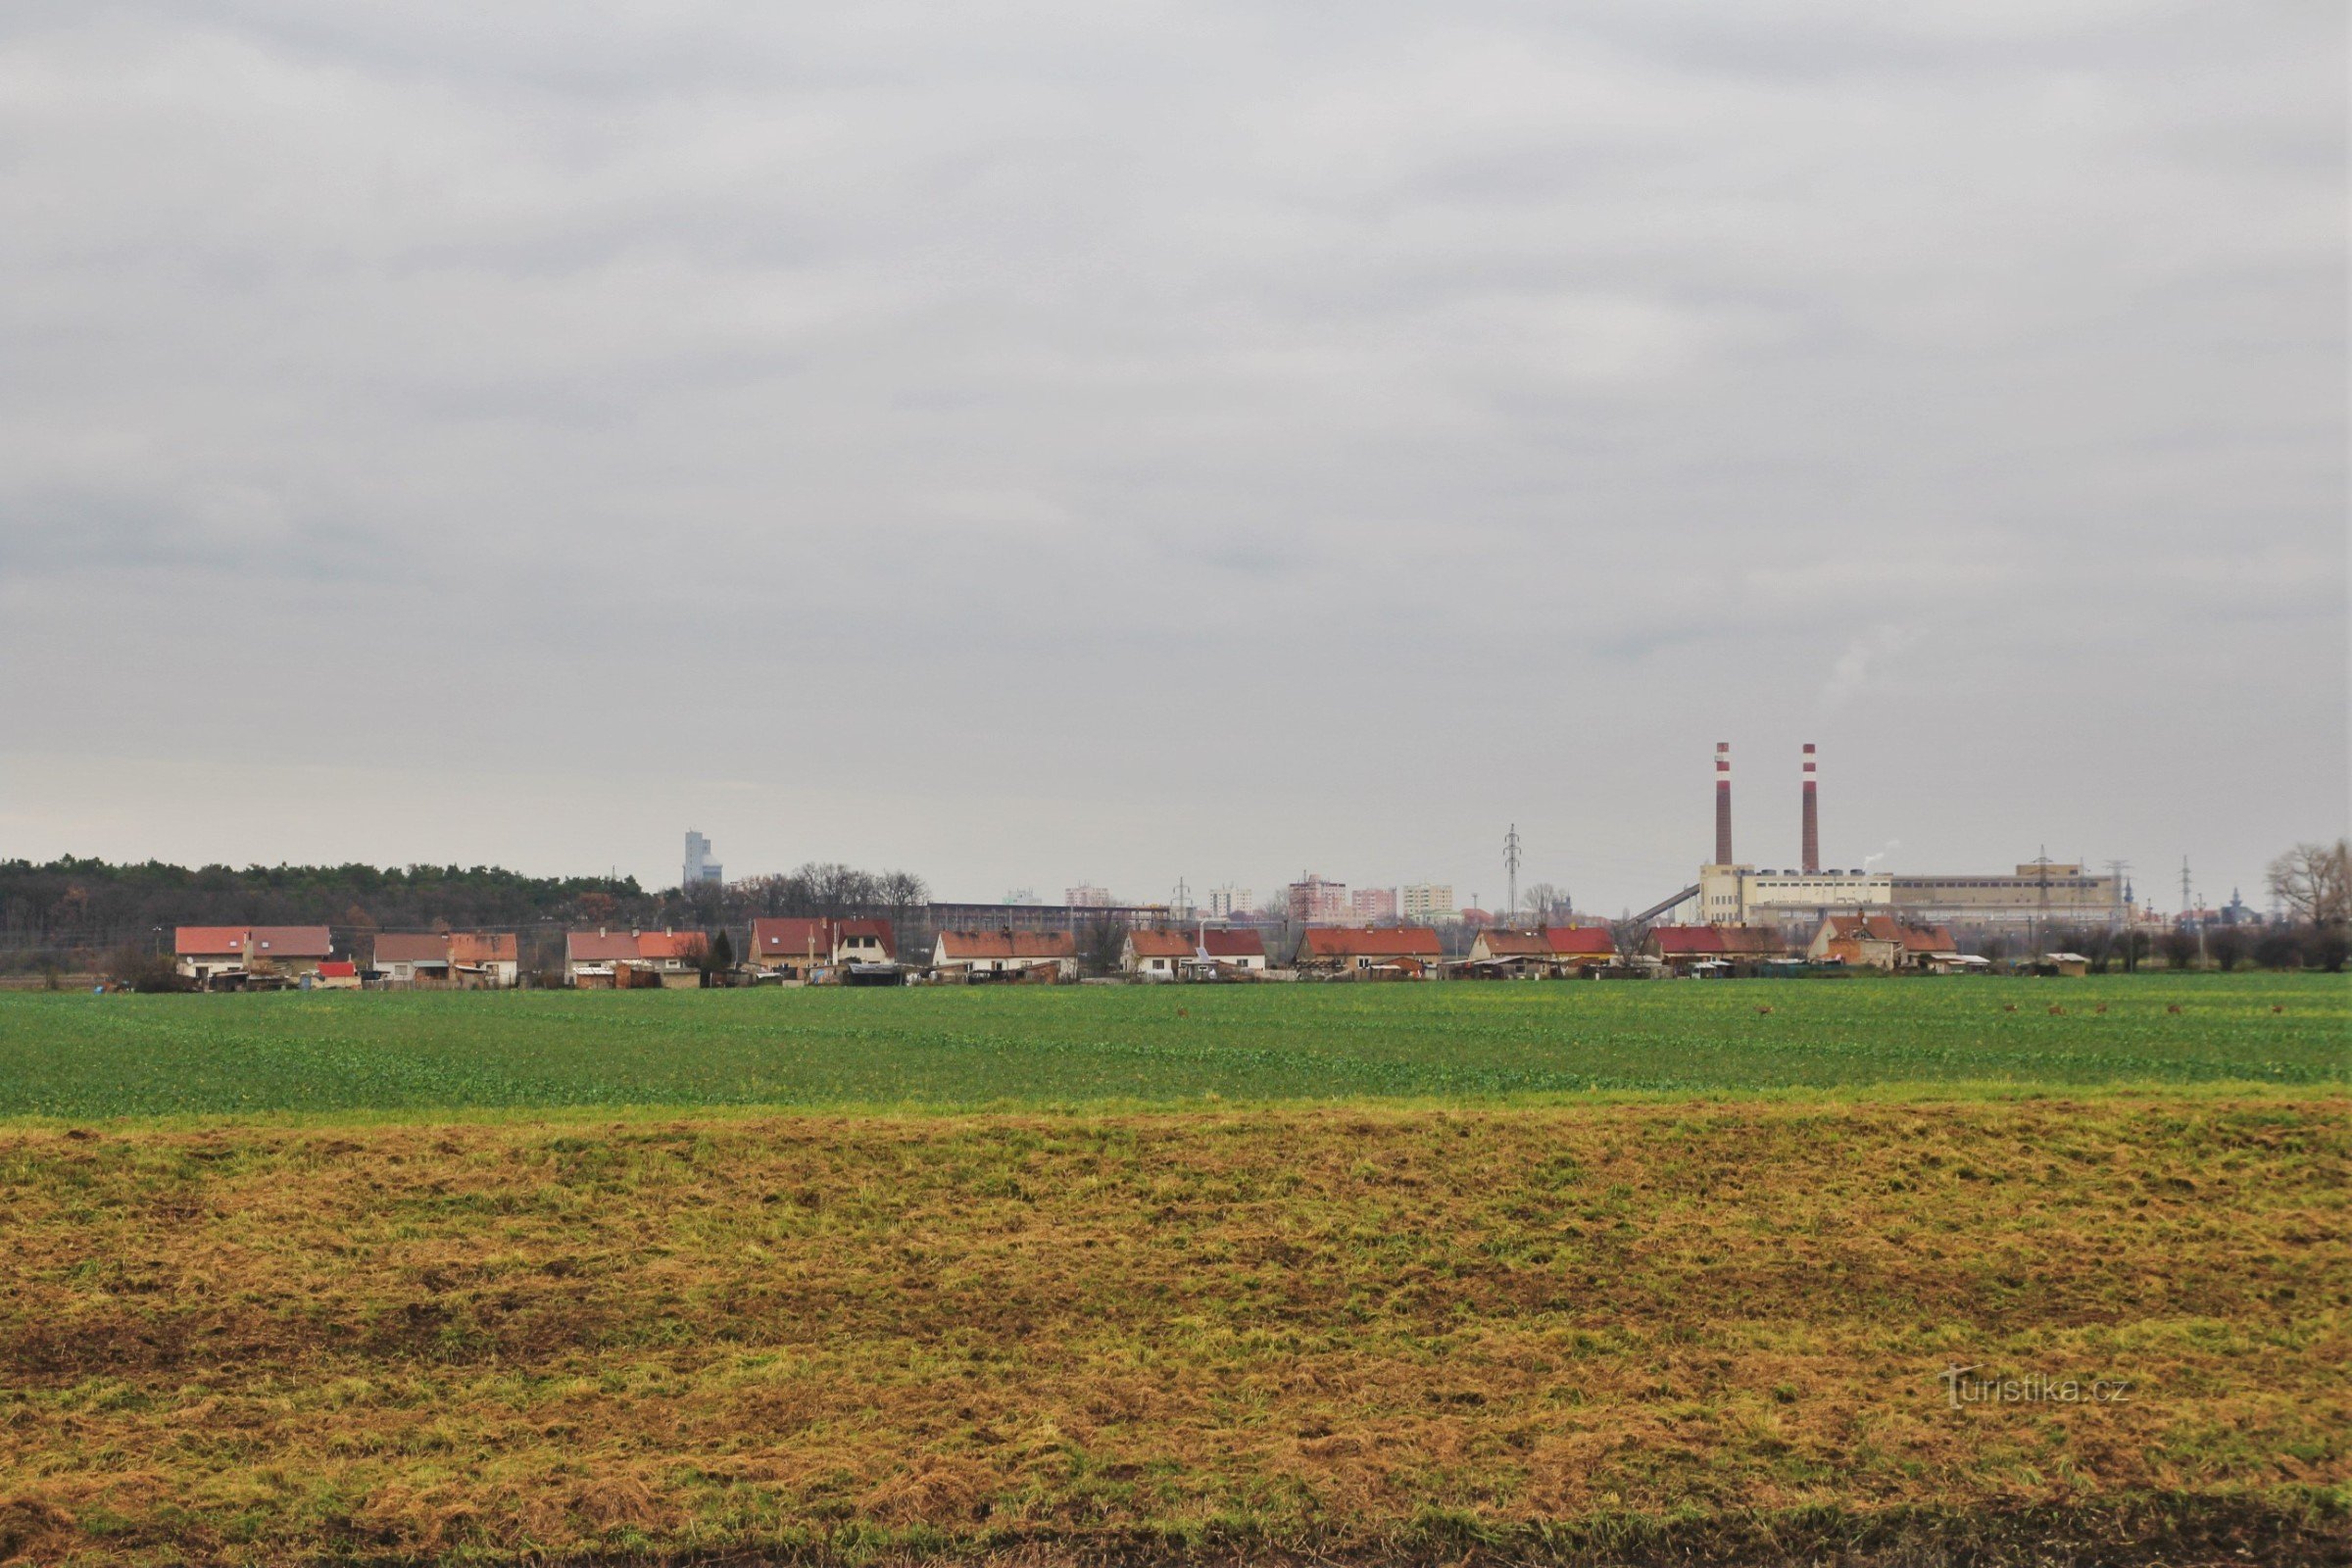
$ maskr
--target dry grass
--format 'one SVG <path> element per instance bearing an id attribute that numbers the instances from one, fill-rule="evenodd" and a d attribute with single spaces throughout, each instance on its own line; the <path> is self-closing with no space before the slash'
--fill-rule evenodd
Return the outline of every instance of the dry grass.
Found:
<path id="1" fill-rule="evenodd" d="M 1225 1546 L 1328 1554 L 1688 1552 L 1701 1540 L 1759 1558 L 1877 1539 L 1898 1557 L 1973 1532 L 2100 1530 L 2310 1556 L 2339 1550 L 2352 1395 L 2347 1386 L 2346 1102 L 2332 1099 L 2100 1097 L 1952 1104 L 1641 1104 L 1576 1109 L 875 1119 L 744 1116 L 651 1122 L 0 1132 L 0 1558 L 93 1561 L 956 1552 L 1132 1557 Z M 2003 1374 L 2132 1380 L 2125 1402 L 1949 1407 L 1937 1373 L 1957 1362 Z"/>

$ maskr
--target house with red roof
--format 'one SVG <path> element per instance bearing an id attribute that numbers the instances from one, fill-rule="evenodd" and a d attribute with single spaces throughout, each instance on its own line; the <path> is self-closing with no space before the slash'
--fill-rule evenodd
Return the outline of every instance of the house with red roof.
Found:
<path id="1" fill-rule="evenodd" d="M 1293 964 L 1301 978 L 1375 980 L 1379 979 L 1436 979 L 1445 955 L 1438 932 L 1427 927 L 1312 927 L 1303 935 Z"/>
<path id="2" fill-rule="evenodd" d="M 1708 924 L 1700 925 L 1663 925 L 1652 928 L 1645 946 L 1668 968 L 1679 973 L 1720 973 L 1750 968 L 1766 959 L 1786 956 L 1787 946 L 1775 931 L 1763 926 Z"/>
<path id="3" fill-rule="evenodd" d="M 567 981 L 575 987 L 625 989 L 656 986 L 677 989 L 699 988 L 709 941 L 701 931 L 614 932 L 602 929 L 566 932 L 565 969 Z"/>
<path id="4" fill-rule="evenodd" d="M 889 920 L 878 918 L 764 917 L 753 921 L 747 964 L 766 974 L 786 981 L 807 981 L 819 971 L 848 965 L 896 962 L 896 939 Z"/>
<path id="5" fill-rule="evenodd" d="M 1808 948 L 1807 956 L 1813 962 L 1841 961 L 1852 967 L 1868 967 L 1890 971 L 1943 971 L 1962 965 L 1952 932 L 1945 926 L 1914 924 L 1887 913 L 1826 916 Z"/>
<path id="6" fill-rule="evenodd" d="M 1264 973 L 1268 959 L 1261 934 L 1253 928 L 1204 926 L 1193 931 L 1130 930 L 1123 944 L 1121 968 L 1129 976 L 1145 980 L 1216 979 Z"/>
<path id="7" fill-rule="evenodd" d="M 178 973 L 206 987 L 240 984 L 256 978 L 295 978 L 316 972 L 318 964 L 334 955 L 330 929 L 323 926 L 185 926 L 174 928 L 174 950 Z"/>
<path id="8" fill-rule="evenodd" d="M 931 967 L 937 978 L 957 983 L 1027 981 L 1051 983 L 1077 979 L 1078 967 L 1076 939 L 1073 933 L 1004 930 L 990 931 L 942 931 L 937 934 Z"/>
<path id="9" fill-rule="evenodd" d="M 1614 961 L 1614 942 L 1606 926 L 1561 926 L 1531 930 L 1491 927 L 1479 932 L 1460 970 L 1465 975 L 1483 978 L 1538 978 L 1579 976 Z"/>

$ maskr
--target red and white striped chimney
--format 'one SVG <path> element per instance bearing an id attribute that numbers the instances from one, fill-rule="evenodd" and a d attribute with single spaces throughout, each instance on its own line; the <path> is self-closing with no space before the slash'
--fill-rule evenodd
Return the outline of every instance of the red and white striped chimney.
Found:
<path id="1" fill-rule="evenodd" d="M 1806 874 L 1817 874 L 1820 869 L 1817 800 L 1816 745 L 1805 742 L 1802 753 L 1801 870 Z"/>
<path id="2" fill-rule="evenodd" d="M 1717 743 L 1715 763 L 1715 864 L 1733 864 L 1730 743 Z"/>

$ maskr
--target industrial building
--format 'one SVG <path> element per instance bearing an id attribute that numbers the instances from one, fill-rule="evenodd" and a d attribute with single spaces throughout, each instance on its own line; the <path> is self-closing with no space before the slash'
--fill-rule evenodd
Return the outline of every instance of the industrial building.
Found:
<path id="1" fill-rule="evenodd" d="M 1694 907 L 1696 919 L 1708 924 L 1818 928 L 1828 917 L 1877 911 L 1890 913 L 1911 924 L 1979 930 L 2120 924 L 2131 916 L 2129 893 L 2117 876 L 2090 873 L 2083 865 L 2042 858 L 2017 865 L 2013 874 L 1913 876 L 1864 869 L 1823 868 L 1820 863 L 1817 747 L 1803 746 L 1800 778 L 1800 864 L 1792 868 L 1760 868 L 1734 858 L 1730 744 L 1718 743 L 1714 759 L 1715 858 L 1699 868 L 1698 881 L 1650 914 Z"/>
<path id="2" fill-rule="evenodd" d="M 2123 923 L 2129 914 L 2125 888 L 2116 876 L 2091 873 L 2079 863 L 2056 862 L 2043 858 L 2017 865 L 2014 874 L 1960 876 L 1894 876 L 1891 904 L 1903 918 L 1923 923 L 1984 928 L 1994 927 L 2102 926 Z"/>

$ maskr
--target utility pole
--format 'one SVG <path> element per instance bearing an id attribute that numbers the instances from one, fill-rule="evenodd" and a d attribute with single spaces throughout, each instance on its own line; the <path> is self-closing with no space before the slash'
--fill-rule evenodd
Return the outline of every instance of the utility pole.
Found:
<path id="1" fill-rule="evenodd" d="M 2193 896 L 2190 870 L 2188 858 L 2183 856 L 2181 876 L 2182 892 L 2182 919 L 2192 921 L 2195 927 L 2198 943 L 2199 968 L 2203 969 L 2207 964 L 2206 938 L 2203 920 L 2195 918 L 2196 906 Z"/>
<path id="2" fill-rule="evenodd" d="M 1506 834 L 1504 860 L 1508 881 L 1508 902 L 1506 907 L 1506 921 L 1515 923 L 1517 912 L 1517 877 L 1521 862 L 1520 840 L 1514 821 Z"/>

